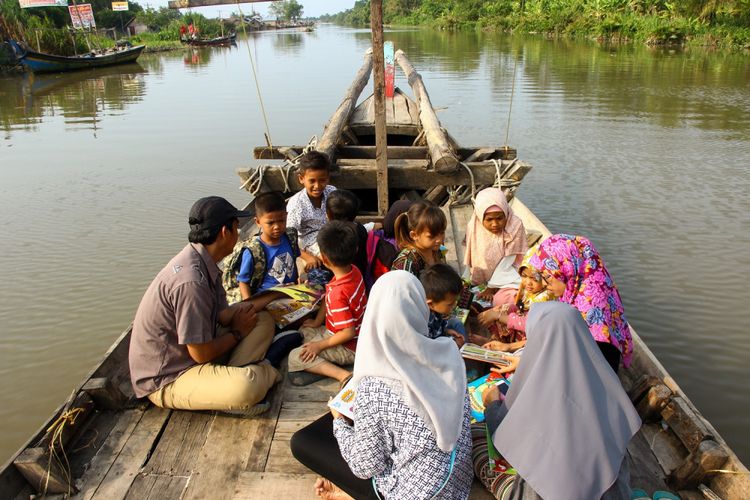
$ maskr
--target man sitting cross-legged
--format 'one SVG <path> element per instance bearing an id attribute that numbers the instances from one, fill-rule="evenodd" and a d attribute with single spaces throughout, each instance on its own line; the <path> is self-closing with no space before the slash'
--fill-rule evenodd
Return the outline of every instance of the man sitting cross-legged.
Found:
<path id="1" fill-rule="evenodd" d="M 238 237 L 238 217 L 249 217 L 250 213 L 240 211 L 220 196 L 199 199 L 193 206 L 189 216 L 190 232 L 188 236 L 190 243 L 161 270 L 147 290 L 139 306 L 133 325 L 129 355 L 131 378 L 136 397 L 146 397 L 158 407 L 197 410 L 217 410 L 244 415 L 254 415 L 266 410 L 270 406 L 264 399 L 268 390 L 281 378 L 277 369 L 284 356 L 301 342 L 299 334 L 281 336 L 273 345 L 274 322 L 268 313 L 261 310 L 266 304 L 242 302 L 228 307 L 218 262 L 231 253 Z"/>

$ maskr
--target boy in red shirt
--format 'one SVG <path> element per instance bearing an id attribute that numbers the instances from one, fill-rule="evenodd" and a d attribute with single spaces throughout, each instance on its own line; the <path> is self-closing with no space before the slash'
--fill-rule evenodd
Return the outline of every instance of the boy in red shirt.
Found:
<path id="1" fill-rule="evenodd" d="M 293 373 L 303 371 L 336 379 L 342 383 L 352 374 L 341 366 L 353 364 L 357 338 L 366 304 L 365 286 L 360 271 L 352 264 L 357 250 L 357 239 L 356 230 L 351 222 L 341 221 L 330 221 L 318 232 L 317 241 L 323 264 L 334 273 L 334 278 L 326 285 L 325 306 L 321 308 L 315 319 L 309 319 L 304 322 L 301 331 L 304 336 L 304 344 L 289 354 L 289 371 L 293 383 L 303 385 L 297 380 L 311 382 L 315 380 L 292 376 Z"/>

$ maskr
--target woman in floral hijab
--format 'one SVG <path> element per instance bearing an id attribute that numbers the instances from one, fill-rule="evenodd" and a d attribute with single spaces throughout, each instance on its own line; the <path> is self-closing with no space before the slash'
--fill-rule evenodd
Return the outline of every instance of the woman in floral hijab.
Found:
<path id="1" fill-rule="evenodd" d="M 602 259 L 593 244 L 586 237 L 563 234 L 556 234 L 544 240 L 529 261 L 531 266 L 540 271 L 548 289 L 563 302 L 573 305 L 582 315 L 587 324 L 592 335 L 610 364 L 616 372 L 621 358 L 625 367 L 629 366 L 633 350 L 633 344 L 629 325 L 625 316 L 621 299 L 616 287 Z"/>

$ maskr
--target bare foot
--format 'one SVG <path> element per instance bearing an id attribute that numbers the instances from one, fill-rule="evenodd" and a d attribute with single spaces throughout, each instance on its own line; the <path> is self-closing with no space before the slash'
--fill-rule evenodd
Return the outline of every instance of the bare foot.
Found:
<path id="1" fill-rule="evenodd" d="M 325 500 L 355 500 L 327 479 L 320 477 L 316 481 L 314 488 L 317 496 Z"/>

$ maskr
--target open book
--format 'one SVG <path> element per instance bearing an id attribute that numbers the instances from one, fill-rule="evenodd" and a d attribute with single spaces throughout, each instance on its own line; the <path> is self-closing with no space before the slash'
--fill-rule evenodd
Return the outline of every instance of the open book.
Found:
<path id="1" fill-rule="evenodd" d="M 517 270 L 514 266 L 516 255 L 512 254 L 503 258 L 497 266 L 494 271 L 488 282 L 488 287 L 501 289 L 502 288 L 519 288 L 521 283 L 521 278 Z"/>
<path id="2" fill-rule="evenodd" d="M 356 387 L 351 378 L 347 383 L 336 396 L 335 396 L 328 402 L 328 406 L 343 415 L 352 420 L 354 420 L 354 411 L 353 411 L 356 394 Z"/>
<path id="3" fill-rule="evenodd" d="M 324 286 L 320 285 L 298 284 L 291 284 L 287 285 L 280 285 L 261 292 L 263 294 L 275 292 L 279 292 L 287 296 L 272 301 L 264 308 L 270 313 L 278 327 L 283 327 L 300 319 L 312 312 L 317 310 L 319 303 L 324 295 Z"/>
<path id="4" fill-rule="evenodd" d="M 467 343 L 462 346 L 460 350 L 462 357 L 469 359 L 495 364 L 499 366 L 511 366 L 511 362 L 506 357 L 514 355 L 512 353 L 496 351 L 484 348 L 475 344 Z"/>

